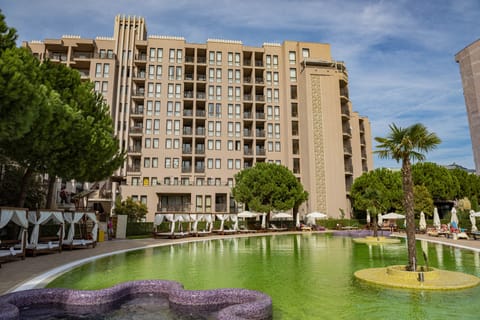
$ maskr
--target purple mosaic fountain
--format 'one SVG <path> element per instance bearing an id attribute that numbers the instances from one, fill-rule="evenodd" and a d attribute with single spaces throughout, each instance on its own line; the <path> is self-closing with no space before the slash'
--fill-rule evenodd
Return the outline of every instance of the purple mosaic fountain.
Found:
<path id="1" fill-rule="evenodd" d="M 227 320 L 254 319 L 272 319 L 272 299 L 267 295 L 257 291 L 242 289 L 184 290 L 183 285 L 177 282 L 164 280 L 142 280 L 123 283 L 106 289 L 88 291 L 54 288 L 26 290 L 7 294 L 0 297 L 0 320 L 7 320 L 20 319 L 21 309 L 26 308 L 34 308 L 40 306 L 53 305 L 65 307 L 72 310 L 88 308 L 107 313 L 121 301 L 130 300 L 136 297 L 149 294 L 167 299 L 171 309 L 191 314 L 208 312 L 215 313 L 217 319 Z"/>
<path id="2" fill-rule="evenodd" d="M 351 237 L 355 238 L 360 237 L 373 236 L 373 230 L 337 230 L 332 233 L 335 236 L 340 236 Z M 387 237 L 390 236 L 391 232 L 389 231 L 382 231 L 378 230 L 378 235 Z"/>

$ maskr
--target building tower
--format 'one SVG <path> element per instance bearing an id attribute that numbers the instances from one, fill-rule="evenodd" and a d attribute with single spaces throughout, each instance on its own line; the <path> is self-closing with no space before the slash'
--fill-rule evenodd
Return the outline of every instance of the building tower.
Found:
<path id="1" fill-rule="evenodd" d="M 120 194 L 122 198 L 131 197 L 147 204 L 149 211 L 147 220 L 152 222 L 155 212 L 222 213 L 236 212 L 239 208 L 232 197 L 231 188 L 234 184 L 234 174 L 259 162 L 273 162 L 287 166 L 302 182 L 310 197 L 300 210 L 301 216 L 313 211 L 325 212 L 332 217 L 339 217 L 344 212 L 347 218 L 351 213 L 349 193 L 354 178 L 373 168 L 370 125 L 368 119 L 353 111 L 348 92 L 348 74 L 344 62 L 332 60 L 329 44 L 288 41 L 281 43 L 264 43 L 262 47 L 245 46 L 241 41 L 209 39 L 203 44 L 188 43 L 181 37 L 148 35 L 144 18 L 116 16 L 113 37 L 98 37 L 94 40 L 65 35 L 61 39 L 27 42 L 23 44 L 40 59 L 50 59 L 79 70 L 82 78 L 94 82 L 96 91 L 101 92 L 110 106 L 116 134 L 127 154 L 127 159 L 123 167 L 116 173 L 112 183 L 103 184 L 113 195 Z"/>
<path id="2" fill-rule="evenodd" d="M 477 40 L 463 49 L 455 55 L 456 62 L 459 63 L 464 95 L 468 118 L 472 145 L 475 165 L 477 175 L 480 174 L 480 40 Z"/>

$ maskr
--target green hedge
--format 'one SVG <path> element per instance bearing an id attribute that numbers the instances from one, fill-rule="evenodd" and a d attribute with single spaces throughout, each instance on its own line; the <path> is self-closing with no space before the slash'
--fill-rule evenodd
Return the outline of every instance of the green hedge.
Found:
<path id="1" fill-rule="evenodd" d="M 126 235 L 127 237 L 131 236 L 135 236 L 151 234 L 153 230 L 153 222 L 128 222 L 127 224 Z"/>

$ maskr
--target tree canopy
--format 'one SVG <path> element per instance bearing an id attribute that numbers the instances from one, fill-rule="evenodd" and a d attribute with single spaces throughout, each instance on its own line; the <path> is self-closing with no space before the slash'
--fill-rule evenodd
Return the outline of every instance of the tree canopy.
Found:
<path id="1" fill-rule="evenodd" d="M 139 201 L 135 201 L 129 196 L 124 202 L 119 199 L 116 200 L 116 205 L 114 211 L 115 215 L 127 215 L 128 222 L 138 222 L 145 218 L 148 210 L 146 205 Z"/>
<path id="2" fill-rule="evenodd" d="M 236 201 L 245 204 L 251 210 L 258 212 L 271 212 L 288 210 L 297 207 L 302 203 L 308 199 L 308 193 L 304 190 L 303 186 L 289 169 L 284 166 L 271 163 L 265 163 L 261 162 L 250 168 L 245 169 L 239 172 L 235 176 L 235 185 L 232 190 L 233 195 Z"/>
<path id="3" fill-rule="evenodd" d="M 447 168 L 438 165 L 430 162 L 425 162 L 423 163 L 417 163 L 412 166 L 412 171 L 413 181 L 415 185 L 424 185 L 429 191 L 434 200 L 445 200 L 454 199 L 459 193 L 460 188 L 458 181 Z"/>

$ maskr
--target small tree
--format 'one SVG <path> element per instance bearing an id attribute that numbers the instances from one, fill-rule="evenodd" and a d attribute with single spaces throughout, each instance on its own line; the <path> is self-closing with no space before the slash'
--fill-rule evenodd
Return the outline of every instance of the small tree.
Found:
<path id="1" fill-rule="evenodd" d="M 249 209 L 259 212 L 264 212 L 269 213 L 276 211 L 289 210 L 296 207 L 308 199 L 308 193 L 304 190 L 303 186 L 289 169 L 284 166 L 271 163 L 257 163 L 254 167 L 242 170 L 235 175 L 235 187 L 231 190 L 236 201 L 247 205 Z"/>
<path id="2" fill-rule="evenodd" d="M 113 210 L 115 215 L 127 215 L 128 222 L 138 222 L 145 218 L 148 211 L 147 206 L 139 201 L 135 201 L 129 196 L 124 202 L 119 199 L 116 200 L 116 206 L 114 210 Z"/>
<path id="3" fill-rule="evenodd" d="M 415 185 L 414 188 L 414 210 L 417 214 L 423 211 L 425 215 L 429 216 L 433 216 L 434 203 L 429 191 L 428 192 L 428 188 L 423 185 Z"/>

